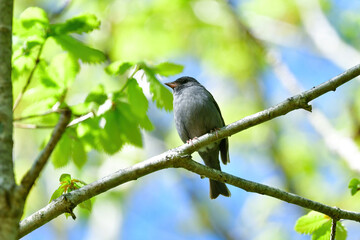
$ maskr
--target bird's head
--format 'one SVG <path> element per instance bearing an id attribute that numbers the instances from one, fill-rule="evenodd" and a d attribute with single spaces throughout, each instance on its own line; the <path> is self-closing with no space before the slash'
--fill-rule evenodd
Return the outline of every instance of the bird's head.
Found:
<path id="1" fill-rule="evenodd" d="M 199 82 L 194 78 L 186 76 L 182 77 L 181 77 L 176 80 L 172 82 L 165 83 L 165 85 L 169 86 L 171 88 L 175 91 L 179 90 L 186 87 L 197 85 L 199 85 Z"/>

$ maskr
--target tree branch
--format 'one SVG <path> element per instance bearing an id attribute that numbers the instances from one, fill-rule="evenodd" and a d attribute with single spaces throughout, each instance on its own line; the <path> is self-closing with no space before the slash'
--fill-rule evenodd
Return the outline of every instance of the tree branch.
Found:
<path id="1" fill-rule="evenodd" d="M 232 135 L 246 129 L 285 114 L 291 111 L 302 108 L 311 111 L 310 101 L 330 91 L 335 91 L 336 88 L 357 76 L 360 75 L 360 65 L 358 65 L 318 86 L 289 98 L 275 106 L 242 119 L 226 126 L 215 133 L 204 134 L 191 144 L 186 144 L 144 161 L 128 168 L 120 170 L 103 178 L 70 193 L 64 195 L 55 200 L 42 209 L 23 220 L 20 224 L 20 232 L 19 237 L 22 237 L 65 212 L 71 212 L 76 205 L 86 200 L 121 184 L 134 180 L 151 173 L 167 168 L 174 167 L 178 168 L 181 167 L 206 177 L 231 184 L 247 191 L 254 192 L 274 197 L 282 200 L 291 203 L 323 213 L 335 219 L 348 219 L 360 222 L 360 213 L 351 212 L 332 207 L 271 187 L 239 178 L 223 172 L 212 169 L 188 159 L 189 155 L 201 148 L 211 143 Z"/>
<path id="2" fill-rule="evenodd" d="M 56 145 L 65 131 L 67 126 L 70 121 L 71 111 L 65 108 L 62 112 L 58 123 L 55 128 L 49 141 L 45 147 L 41 152 L 35 161 L 33 165 L 29 170 L 24 176 L 21 181 L 21 192 L 24 199 L 26 198 L 31 188 L 40 174 L 40 173 L 44 167 Z"/>
<path id="3" fill-rule="evenodd" d="M 309 209 L 326 214 L 330 217 L 337 219 L 346 219 L 355 221 L 360 222 L 360 213 L 343 210 L 339 208 L 335 207 L 331 207 L 327 205 L 308 199 L 302 197 L 295 194 L 289 193 L 274 187 L 272 187 L 262 184 L 243 179 L 221 171 L 213 169 L 198 163 L 194 161 L 180 161 L 178 160 L 176 164 L 177 167 L 181 167 L 185 169 L 203 176 L 219 181 L 230 184 L 237 187 L 242 189 L 248 192 L 252 192 L 273 197 L 284 201 L 293 204 Z"/>
<path id="4" fill-rule="evenodd" d="M 185 157 L 181 154 L 178 154 L 177 149 L 174 149 L 124 169 L 119 170 L 105 177 L 83 187 L 79 189 L 75 190 L 56 199 L 40 210 L 20 222 L 20 231 L 19 238 L 22 237 L 41 226 L 65 212 L 70 212 L 80 203 L 97 195 L 117 186 L 130 181 L 135 180 L 148 174 L 167 168 L 173 167 L 176 161 Z"/>
<path id="5" fill-rule="evenodd" d="M 12 64 L 11 60 L 12 52 L 12 30 L 13 8 L 13 0 L 0 0 L 0 83 L 0 239 L 15 239 L 18 234 L 18 222 L 21 217 L 23 209 L 22 203 L 13 192 L 17 188 L 14 176 L 13 163 L 13 127 L 12 123 L 13 117 L 12 111 L 13 95 L 11 76 Z"/>
<path id="6" fill-rule="evenodd" d="M 323 137 L 325 143 L 329 149 L 337 154 L 346 161 L 349 167 L 354 170 L 360 172 L 360 150 L 354 140 L 336 130 L 335 128 L 319 109 L 314 109 L 312 114 L 307 116 L 310 123 L 318 133 L 319 135 Z M 271 50 L 268 55 L 269 61 L 273 68 L 276 75 L 280 81 L 289 92 L 293 94 L 300 91 L 304 89 L 294 75 L 289 69 L 282 61 L 279 52 L 278 54 L 275 50 Z"/>

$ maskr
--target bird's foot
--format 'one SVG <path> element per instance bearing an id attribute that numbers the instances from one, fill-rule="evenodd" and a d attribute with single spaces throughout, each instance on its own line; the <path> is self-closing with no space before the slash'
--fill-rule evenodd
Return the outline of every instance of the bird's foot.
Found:
<path id="1" fill-rule="evenodd" d="M 189 139 L 185 142 L 188 144 L 189 144 L 193 145 L 193 141 L 198 139 L 198 137 L 193 137 L 195 138 Z"/>
<path id="2" fill-rule="evenodd" d="M 215 132 L 216 137 L 218 138 L 219 136 L 218 137 L 218 132 L 220 129 L 221 128 L 216 128 L 212 130 L 210 130 L 210 134 L 211 133 Z"/>

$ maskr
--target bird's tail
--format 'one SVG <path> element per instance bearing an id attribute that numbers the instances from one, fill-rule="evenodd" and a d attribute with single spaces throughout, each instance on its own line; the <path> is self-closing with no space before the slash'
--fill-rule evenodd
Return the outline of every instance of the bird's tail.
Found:
<path id="1" fill-rule="evenodd" d="M 220 194 L 224 196 L 229 197 L 231 196 L 231 194 L 229 190 L 225 184 L 221 182 L 213 180 L 210 179 L 210 198 L 212 199 L 216 199 Z"/>

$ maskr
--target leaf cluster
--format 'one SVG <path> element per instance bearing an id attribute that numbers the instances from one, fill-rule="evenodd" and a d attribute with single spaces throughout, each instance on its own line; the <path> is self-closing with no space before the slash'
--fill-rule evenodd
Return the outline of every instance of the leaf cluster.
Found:
<path id="1" fill-rule="evenodd" d="M 298 219 L 295 226 L 295 230 L 299 233 L 306 234 L 312 234 L 312 240 L 326 240 L 330 239 L 331 233 L 331 229 L 332 219 L 328 216 L 314 211 L 310 211 L 309 213 L 303 216 Z M 347 236 L 347 232 L 346 229 L 340 221 L 336 223 L 336 240 L 345 240 Z"/>
<path id="2" fill-rule="evenodd" d="M 69 193 L 74 190 L 78 189 L 85 185 L 86 185 L 86 183 L 80 180 L 76 179 L 72 179 L 70 174 L 64 173 L 59 177 L 60 184 L 59 188 L 53 193 L 51 197 L 49 202 L 53 201 L 59 197 L 63 194 Z M 89 211 L 91 211 L 92 207 L 92 203 L 90 199 L 79 204 L 80 207 Z M 66 214 L 66 218 L 67 217 L 71 214 Z"/>
<path id="3" fill-rule="evenodd" d="M 351 193 L 352 196 L 356 194 L 360 189 L 360 180 L 356 178 L 353 178 L 349 183 L 348 188 L 350 189 Z"/>
<path id="4" fill-rule="evenodd" d="M 92 48 L 75 38 L 72 34 L 79 34 L 88 33 L 100 27 L 100 21 L 92 14 L 83 14 L 72 18 L 60 23 L 51 24 L 44 9 L 36 7 L 30 7 L 23 12 L 15 22 L 15 34 L 18 38 L 13 59 L 14 72 L 13 81 L 18 81 L 23 75 L 31 85 L 30 89 L 25 92 L 23 99 L 31 103 L 16 113 L 25 116 L 40 114 L 34 119 L 28 120 L 37 124 L 55 125 L 58 120 L 58 110 L 64 107 L 70 107 L 74 115 L 74 121 L 92 112 L 92 116 L 69 127 L 56 147 L 51 159 L 56 168 L 67 165 L 71 159 L 77 167 L 81 168 L 87 162 L 87 153 L 91 150 L 113 154 L 120 150 L 126 143 L 142 147 L 141 129 L 149 131 L 154 128 L 147 114 L 149 103 L 143 89 L 134 77 L 136 73 L 143 72 L 152 98 L 158 108 L 168 111 L 172 110 L 172 93 L 159 81 L 158 76 L 168 76 L 177 74 L 184 70 L 182 66 L 168 62 L 152 65 L 144 63 L 116 62 L 110 64 L 105 70 L 108 74 L 127 79 L 120 90 L 107 91 L 104 85 L 100 84 L 89 93 L 81 104 L 69 106 L 67 99 L 68 93 L 81 69 L 83 63 L 99 63 L 105 61 L 105 54 L 99 50 Z M 51 40 L 64 50 L 47 60 L 42 53 L 45 43 Z M 43 111 L 50 114 L 43 115 Z"/>
<path id="5" fill-rule="evenodd" d="M 15 112 L 15 119 L 38 126 L 54 126 L 59 118 L 59 113 L 62 108 L 70 108 L 72 112 L 72 121 L 56 146 L 51 156 L 53 165 L 57 168 L 62 167 L 72 162 L 80 169 L 86 164 L 88 153 L 93 150 L 113 154 L 119 151 L 126 143 L 139 147 L 143 146 L 141 130 L 149 131 L 154 128 L 148 116 L 149 100 L 155 101 L 157 107 L 168 111 L 172 110 L 172 94 L 159 80 L 160 76 L 168 76 L 177 74 L 184 70 L 182 66 L 167 62 L 154 65 L 143 62 L 136 63 L 124 62 L 113 62 L 103 70 L 110 75 L 114 75 L 116 79 L 126 79 L 120 89 L 108 91 L 102 82 L 89 92 L 85 93 L 84 101 L 79 104 L 71 105 L 68 100 L 70 90 L 77 79 L 83 64 L 95 64 L 104 62 L 106 58 L 103 52 L 89 46 L 78 39 L 80 35 L 92 32 L 100 27 L 100 22 L 94 14 L 83 14 L 59 23 L 51 23 L 44 10 L 37 7 L 29 7 L 14 21 L 14 33 L 17 38 L 14 42 L 13 67 L 13 81 L 15 85 L 15 93 L 22 104 Z M 81 187 L 84 183 L 80 180 L 72 179 L 69 174 L 63 174 L 60 178 L 60 186 L 54 193 L 50 201 L 65 193 L 72 191 Z M 91 202 L 84 202 L 83 207 L 91 210 Z M 54 46 L 62 50 L 55 53 L 49 54 Z M 143 76 L 134 78 L 136 74 Z"/>

